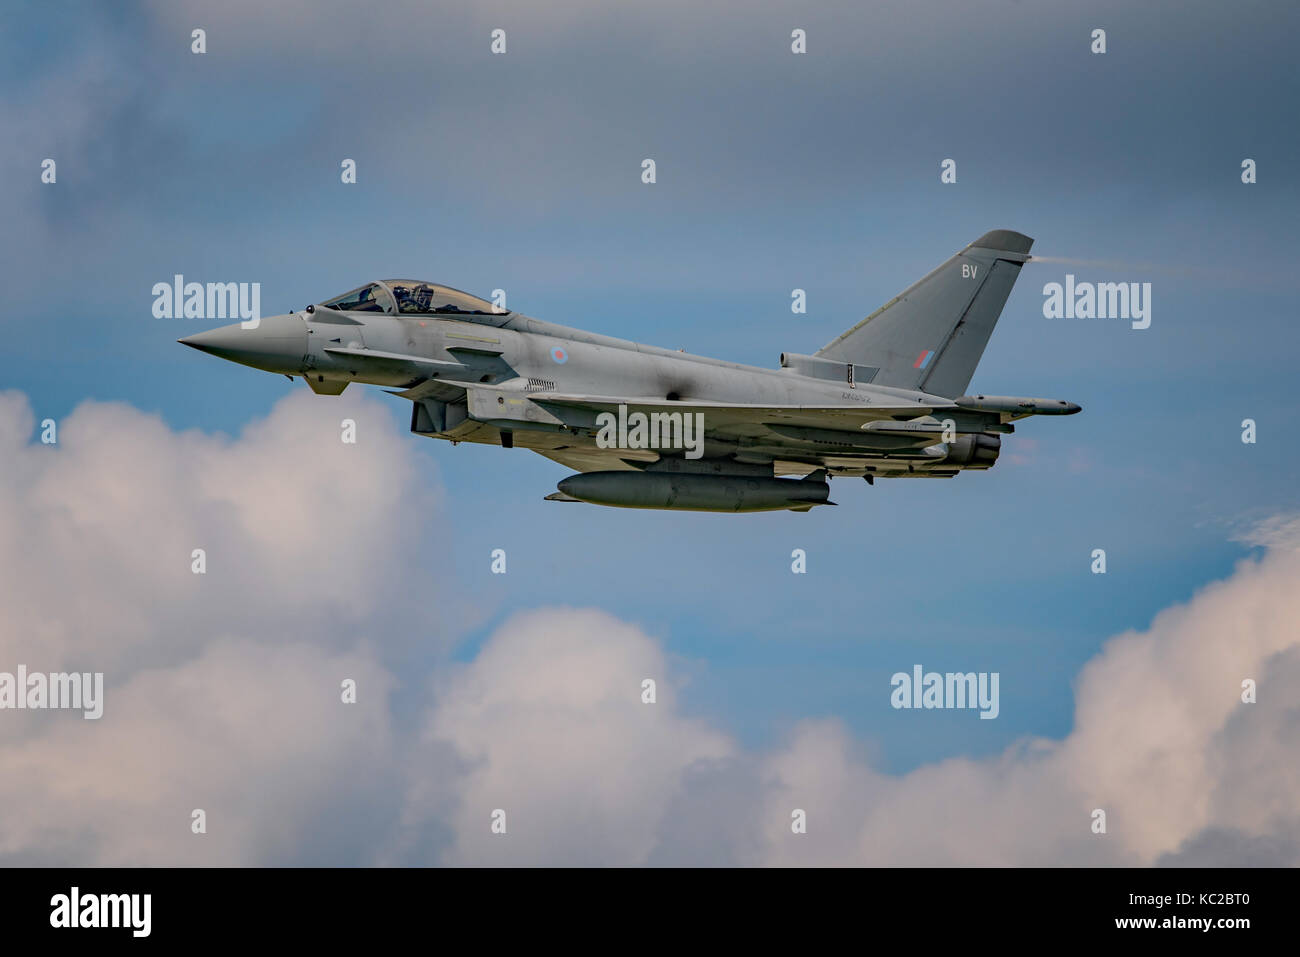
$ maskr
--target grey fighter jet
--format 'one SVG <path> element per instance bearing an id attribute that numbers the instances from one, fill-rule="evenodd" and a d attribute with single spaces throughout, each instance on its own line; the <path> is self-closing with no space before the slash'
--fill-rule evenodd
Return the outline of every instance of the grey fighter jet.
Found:
<path id="1" fill-rule="evenodd" d="M 537 320 L 443 285 L 413 280 L 381 280 L 294 313 L 261 319 L 254 329 L 236 324 L 179 339 L 184 344 L 251 367 L 304 379 L 317 394 L 339 395 L 352 381 L 383 386 L 412 403 L 411 432 L 435 438 L 530 449 L 574 470 L 547 499 L 622 507 L 733 512 L 794 510 L 829 504 L 829 478 L 941 478 L 992 467 L 1013 421 L 1027 416 L 1076 414 L 1079 405 L 1054 399 L 967 394 L 968 384 L 1034 241 L 1012 230 L 989 231 L 813 355 L 783 353 L 778 370 L 753 367 L 636 343 Z"/>

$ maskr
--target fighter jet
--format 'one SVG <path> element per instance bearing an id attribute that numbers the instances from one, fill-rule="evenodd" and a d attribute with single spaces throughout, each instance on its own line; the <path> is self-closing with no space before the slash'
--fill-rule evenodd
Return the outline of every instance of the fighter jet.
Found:
<path id="1" fill-rule="evenodd" d="M 782 353 L 778 369 L 759 368 L 646 345 L 533 319 L 447 286 L 415 280 L 381 280 L 286 315 L 263 318 L 251 329 L 238 323 L 179 339 L 187 346 L 258 369 L 304 379 L 318 395 L 338 395 L 352 382 L 380 385 L 412 403 L 410 430 L 419 436 L 532 450 L 573 470 L 546 499 L 621 507 L 725 512 L 806 511 L 829 502 L 830 478 L 944 478 L 993 467 L 1013 422 L 1027 416 L 1076 414 L 1081 406 L 1058 400 L 967 393 L 970 381 L 1034 240 L 1010 229 L 989 231 L 814 354 Z"/>

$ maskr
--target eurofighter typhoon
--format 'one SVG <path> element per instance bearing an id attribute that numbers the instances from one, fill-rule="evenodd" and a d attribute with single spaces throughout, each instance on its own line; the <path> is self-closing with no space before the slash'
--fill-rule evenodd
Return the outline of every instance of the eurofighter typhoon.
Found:
<path id="1" fill-rule="evenodd" d="M 763 369 L 641 344 L 536 320 L 443 285 L 413 280 L 380 280 L 294 313 L 235 324 L 179 339 L 185 345 L 258 369 L 304 379 L 317 394 L 338 395 L 352 382 L 384 386 L 412 403 L 410 431 L 421 436 L 529 449 L 574 470 L 547 499 L 621 507 L 731 512 L 806 511 L 829 502 L 829 478 L 944 478 L 993 467 L 1014 421 L 1028 416 L 1076 414 L 1079 405 L 1056 399 L 967 394 L 970 380 L 1034 240 L 1012 230 L 991 230 L 814 354 L 782 353 L 778 369 Z"/>

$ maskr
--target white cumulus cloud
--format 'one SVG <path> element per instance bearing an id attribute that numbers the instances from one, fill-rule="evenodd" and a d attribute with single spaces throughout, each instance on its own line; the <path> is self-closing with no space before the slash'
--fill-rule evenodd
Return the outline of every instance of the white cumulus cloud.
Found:
<path id="1" fill-rule="evenodd" d="M 950 758 L 896 776 L 879 771 L 840 721 L 803 722 L 779 746 L 755 751 L 681 704 L 690 693 L 657 637 L 600 609 L 555 607 L 510 616 L 464 661 L 450 653 L 476 620 L 417 558 L 439 530 L 436 495 L 421 474 L 418 447 L 373 399 L 290 396 L 235 438 L 177 431 L 128 405 L 86 402 L 60 424 L 57 446 L 40 445 L 25 397 L 0 392 L 0 669 L 104 671 L 104 717 L 88 722 L 78 712 L 0 711 L 0 862 L 48 864 L 760 864 L 1013 865 L 1300 863 L 1300 551 L 1286 547 L 1293 518 L 1277 516 L 1259 541 L 1272 546 L 1141 629 L 1114 636 L 1078 676 L 1074 728 L 1062 740 L 1024 739 L 991 759 Z M 357 446 L 339 441 L 341 418 L 357 420 Z M 206 811 L 208 834 L 190 833 L 192 810 Z M 206 549 L 207 574 L 191 573 L 192 549 Z M 357 704 L 339 700 L 344 679 L 357 682 Z M 790 832 L 794 809 L 807 813 L 807 834 Z M 1093 809 L 1106 811 L 1107 833 L 1092 833 Z M 1242 703 L 1244 681 L 1256 683 L 1258 702 Z M 494 811 L 505 811 L 506 834 L 491 832 Z M 655 681 L 656 703 L 642 702 L 644 680 Z"/>

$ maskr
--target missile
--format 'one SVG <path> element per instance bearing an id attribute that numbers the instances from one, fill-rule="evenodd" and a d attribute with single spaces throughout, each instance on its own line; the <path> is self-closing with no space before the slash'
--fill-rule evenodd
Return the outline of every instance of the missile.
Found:
<path id="1" fill-rule="evenodd" d="M 604 471 L 575 474 L 560 481 L 557 486 L 563 498 L 552 496 L 552 500 L 572 500 L 617 507 L 725 512 L 748 512 L 782 510 L 806 511 L 817 505 L 834 505 L 828 501 L 829 489 L 822 469 L 801 480 L 754 476 L 628 471 Z"/>
<path id="2" fill-rule="evenodd" d="M 952 400 L 957 407 L 968 410 L 983 412 L 1019 415 L 1064 415 L 1075 414 L 1081 410 L 1081 406 L 1063 400 L 1007 396 L 965 395 Z"/>

